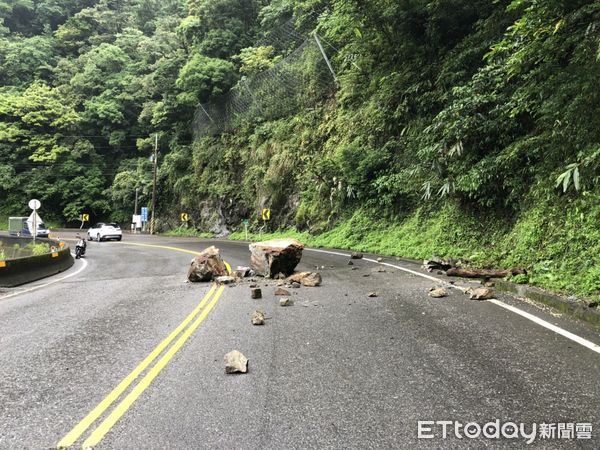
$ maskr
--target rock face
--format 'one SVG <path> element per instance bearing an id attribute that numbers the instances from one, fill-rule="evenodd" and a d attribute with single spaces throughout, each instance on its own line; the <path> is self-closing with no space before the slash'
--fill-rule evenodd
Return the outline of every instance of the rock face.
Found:
<path id="1" fill-rule="evenodd" d="M 212 246 L 203 251 L 192 260 L 188 273 L 188 280 L 192 282 L 209 281 L 220 276 L 227 276 L 227 269 L 220 255 L 219 251 L 216 247 Z"/>
<path id="2" fill-rule="evenodd" d="M 471 300 L 486 300 L 495 298 L 495 294 L 493 290 L 489 288 L 478 288 L 476 289 L 472 289 L 467 291 Z"/>
<path id="3" fill-rule="evenodd" d="M 225 365 L 225 373 L 246 373 L 248 369 L 247 368 L 248 359 L 240 352 L 236 350 L 233 350 L 225 355 L 224 359 Z"/>
<path id="4" fill-rule="evenodd" d="M 249 248 L 251 253 L 251 268 L 259 275 L 272 278 L 281 273 L 285 276 L 290 276 L 301 259 L 304 245 L 295 239 L 277 239 L 266 241 L 250 244 Z"/>
<path id="5" fill-rule="evenodd" d="M 432 288 L 429 293 L 428 295 L 433 298 L 441 298 L 446 297 L 448 296 L 448 292 L 443 288 Z"/>
<path id="6" fill-rule="evenodd" d="M 290 276 L 287 280 L 292 283 L 294 282 L 299 283 L 305 286 L 312 287 L 319 286 L 322 282 L 321 275 L 317 272 L 297 272 Z"/>

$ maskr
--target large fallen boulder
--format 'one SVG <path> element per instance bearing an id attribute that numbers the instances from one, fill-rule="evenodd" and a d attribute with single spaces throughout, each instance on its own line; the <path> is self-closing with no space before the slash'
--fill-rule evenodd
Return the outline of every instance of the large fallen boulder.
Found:
<path id="1" fill-rule="evenodd" d="M 272 278 L 281 273 L 285 276 L 290 276 L 301 259 L 304 245 L 295 239 L 273 239 L 275 240 L 266 241 L 250 244 L 249 248 L 251 253 L 251 268 L 259 275 Z"/>
<path id="2" fill-rule="evenodd" d="M 188 273 L 188 280 L 192 282 L 206 281 L 210 281 L 218 277 L 228 275 L 227 269 L 224 262 L 221 257 L 219 251 L 216 247 L 212 246 L 203 251 L 197 256 L 193 258 Z"/>

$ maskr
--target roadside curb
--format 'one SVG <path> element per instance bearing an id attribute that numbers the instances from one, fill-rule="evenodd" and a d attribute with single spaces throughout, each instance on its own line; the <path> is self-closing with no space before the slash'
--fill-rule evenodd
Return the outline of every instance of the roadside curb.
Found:
<path id="1" fill-rule="evenodd" d="M 495 286 L 498 291 L 509 293 L 519 297 L 542 303 L 562 313 L 586 322 L 600 329 L 600 311 L 588 307 L 586 304 L 579 301 L 572 301 L 560 295 L 548 292 L 540 288 L 526 285 L 511 283 L 503 280 L 494 280 Z"/>

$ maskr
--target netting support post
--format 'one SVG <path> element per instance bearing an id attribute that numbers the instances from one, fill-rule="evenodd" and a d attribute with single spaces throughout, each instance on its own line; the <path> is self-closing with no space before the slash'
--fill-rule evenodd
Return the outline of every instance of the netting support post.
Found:
<path id="1" fill-rule="evenodd" d="M 316 34 L 316 30 L 313 34 L 316 42 L 323 57 L 332 75 L 337 84 L 338 80 L 336 74 L 325 52 L 317 33 Z"/>

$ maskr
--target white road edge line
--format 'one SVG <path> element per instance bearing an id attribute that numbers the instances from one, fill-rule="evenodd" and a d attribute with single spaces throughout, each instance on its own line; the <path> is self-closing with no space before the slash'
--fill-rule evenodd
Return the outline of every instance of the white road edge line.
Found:
<path id="1" fill-rule="evenodd" d="M 79 259 L 83 262 L 83 266 L 79 268 L 76 272 L 70 274 L 42 285 L 35 286 L 31 288 L 12 293 L 8 295 L 0 297 L 0 301 L 1 300 L 7 299 L 18 295 L 37 290 L 48 286 L 65 280 L 78 274 L 87 268 L 88 262 L 84 259 Z"/>
<path id="2" fill-rule="evenodd" d="M 597 345 L 587 340 L 565 330 L 533 315 L 496 299 L 488 300 L 489 302 L 513 312 L 536 323 L 537 324 L 573 341 L 595 352 L 600 354 L 600 345 Z"/>
<path id="3" fill-rule="evenodd" d="M 600 346 L 594 343 L 561 328 L 522 310 L 496 299 L 487 301 L 521 316 L 541 326 L 558 334 L 583 346 L 599 354 L 600 354 Z M 384 265 L 427 279 L 437 282 L 444 283 L 443 280 L 389 263 L 381 262 L 367 258 L 362 258 L 366 261 Z M 306 249 L 304 250 L 346 257 L 352 256 L 350 254 L 314 249 Z"/>

